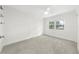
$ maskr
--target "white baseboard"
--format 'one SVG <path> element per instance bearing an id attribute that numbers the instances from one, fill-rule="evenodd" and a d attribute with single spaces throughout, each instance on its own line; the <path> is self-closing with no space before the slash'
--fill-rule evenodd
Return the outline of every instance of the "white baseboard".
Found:
<path id="1" fill-rule="evenodd" d="M 9 45 L 15 43 L 25 40 L 35 37 L 42 35 L 40 34 L 35 34 L 37 35 L 33 35 L 27 36 L 23 38 L 18 38 L 17 40 L 11 41 L 5 44 L 2 45 L 4 46 Z M 12 39 L 15 39 L 13 36 Z M 11 39 L 10 37 L 9 39 Z"/>
<path id="2" fill-rule="evenodd" d="M 59 37 L 53 36 L 46 34 L 42 34 L 44 35 L 57 38 L 60 39 L 62 39 L 75 42 L 76 43 L 78 42 L 76 41 L 67 39 Z"/>

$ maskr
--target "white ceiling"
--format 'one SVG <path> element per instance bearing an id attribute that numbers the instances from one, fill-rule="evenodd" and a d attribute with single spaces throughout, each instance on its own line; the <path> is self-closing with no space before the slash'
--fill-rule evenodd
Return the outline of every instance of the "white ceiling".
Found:
<path id="1" fill-rule="evenodd" d="M 59 13 L 64 12 L 70 10 L 72 10 L 78 7 L 79 6 L 73 5 L 10 5 L 9 7 L 15 8 L 16 9 L 22 12 L 32 14 L 39 14 L 43 15 L 47 17 L 47 16 Z M 44 12 L 48 11 L 47 12 L 49 13 L 46 15 L 44 15 Z M 49 11 L 45 10 L 48 8 L 50 8 L 50 10 Z"/>
<path id="2" fill-rule="evenodd" d="M 51 5 L 11 5 L 10 7 L 16 8 L 16 9 L 21 11 L 24 12 L 31 12 L 42 11 L 49 7 Z"/>
<path id="3" fill-rule="evenodd" d="M 58 14 L 66 12 L 73 10 L 75 10 L 78 6 L 79 8 L 79 6 L 75 5 L 54 5 L 50 7 L 50 10 L 47 15 L 44 16 L 47 17 L 49 16 Z"/>

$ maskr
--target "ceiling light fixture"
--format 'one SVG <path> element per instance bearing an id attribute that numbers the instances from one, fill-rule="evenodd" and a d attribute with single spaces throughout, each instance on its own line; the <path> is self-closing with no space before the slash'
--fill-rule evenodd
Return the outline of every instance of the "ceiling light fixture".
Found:
<path id="1" fill-rule="evenodd" d="M 45 10 L 44 14 L 48 14 L 47 10 L 46 12 Z"/>
<path id="2" fill-rule="evenodd" d="M 49 8 L 45 9 L 48 11 L 51 9 Z"/>
<path id="3" fill-rule="evenodd" d="M 46 16 L 49 12 L 50 8 L 47 8 L 45 12 L 44 13 Z"/>

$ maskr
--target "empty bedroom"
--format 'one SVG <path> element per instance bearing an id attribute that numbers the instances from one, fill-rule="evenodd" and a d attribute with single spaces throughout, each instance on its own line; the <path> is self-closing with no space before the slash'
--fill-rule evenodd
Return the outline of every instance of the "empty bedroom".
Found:
<path id="1" fill-rule="evenodd" d="M 79 29 L 78 31 L 79 27 L 79 6 L 77 5 L 0 5 L 0 54 L 78 54 L 79 52 Z"/>

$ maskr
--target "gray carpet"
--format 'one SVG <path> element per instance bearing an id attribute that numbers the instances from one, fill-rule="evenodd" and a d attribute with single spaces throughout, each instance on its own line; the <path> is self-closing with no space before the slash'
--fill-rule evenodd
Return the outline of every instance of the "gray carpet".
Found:
<path id="1" fill-rule="evenodd" d="M 9 45 L 4 47 L 2 53 L 3 54 L 76 54 L 77 52 L 77 44 L 75 42 L 62 39 L 59 39 L 47 36 L 43 35 L 44 36 L 41 36 L 33 38 L 23 41 Z"/>

